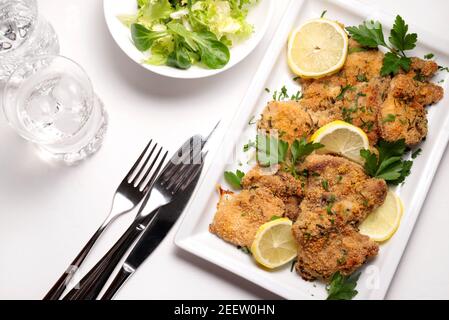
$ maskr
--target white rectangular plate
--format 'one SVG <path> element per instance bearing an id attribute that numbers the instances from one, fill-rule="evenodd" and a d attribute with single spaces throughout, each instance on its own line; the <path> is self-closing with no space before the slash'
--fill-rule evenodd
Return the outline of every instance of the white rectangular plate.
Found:
<path id="1" fill-rule="evenodd" d="M 395 15 L 401 13 L 387 14 L 361 4 L 355 1 L 293 0 L 290 4 L 244 99 L 233 120 L 229 122 L 227 133 L 216 139 L 206 175 L 196 193 L 191 205 L 185 214 L 184 219 L 175 239 L 178 246 L 221 267 L 233 272 L 283 297 L 290 299 L 322 299 L 326 297 L 325 286 L 319 282 L 308 282 L 303 280 L 287 266 L 279 270 L 268 272 L 257 266 L 251 258 L 209 232 L 208 227 L 214 216 L 218 199 L 216 184 L 226 185 L 223 180 L 223 174 L 225 170 L 240 168 L 247 170 L 246 166 L 238 167 L 239 162 L 246 163 L 248 155 L 242 151 L 242 145 L 255 137 L 257 128 L 248 125 L 249 119 L 260 114 L 271 97 L 264 89 L 279 89 L 285 84 L 291 93 L 299 89 L 287 67 L 286 56 L 286 43 L 289 31 L 305 21 L 319 16 L 323 10 L 327 10 L 326 17 L 340 21 L 347 25 L 357 25 L 368 19 L 379 20 L 385 28 L 391 28 Z M 403 185 L 396 189 L 405 204 L 405 212 L 400 226 L 393 238 L 381 246 L 379 255 L 364 267 L 357 289 L 359 293 L 356 299 L 383 299 L 396 269 L 413 228 L 449 138 L 449 130 L 448 93 L 437 105 L 428 108 L 429 131 L 426 141 L 422 145 L 423 152 L 414 162 L 412 173 Z M 418 33 L 418 43 L 413 55 L 420 57 L 429 52 L 434 53 L 440 65 L 448 65 L 449 42 L 421 29 L 412 23 L 408 23 L 411 31 Z M 447 73 L 442 71 L 434 80 L 447 80 Z M 442 84 L 447 91 L 447 81 Z"/>

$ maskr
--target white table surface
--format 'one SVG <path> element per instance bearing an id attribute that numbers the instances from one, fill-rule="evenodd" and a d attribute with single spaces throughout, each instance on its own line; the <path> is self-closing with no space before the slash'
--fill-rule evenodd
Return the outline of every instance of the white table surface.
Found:
<path id="1" fill-rule="evenodd" d="M 236 67 L 214 78 L 190 81 L 179 81 L 154 75 L 136 65 L 121 52 L 108 33 L 103 17 L 102 0 L 39 0 L 40 11 L 53 25 L 60 37 L 61 53 L 79 62 L 89 73 L 99 96 L 103 99 L 110 116 L 110 127 L 103 147 L 98 154 L 76 167 L 63 167 L 41 161 L 37 156 L 33 147 L 23 141 L 8 128 L 3 118 L 0 122 L 0 299 L 40 299 L 44 295 L 102 221 L 108 210 L 113 192 L 123 175 L 147 141 L 151 137 L 173 150 L 187 137 L 195 133 L 205 133 L 219 119 L 234 112 L 245 92 L 285 7 L 287 0 L 278 0 L 273 27 L 253 54 Z M 278 297 L 241 278 L 177 249 L 172 242 L 178 224 L 160 246 L 119 293 L 117 299 L 253 299 Z M 447 191 L 449 153 L 446 152 L 415 228 L 387 296 L 390 299 L 449 299 L 449 294 L 449 199 Z M 377 5 L 385 10 L 402 15 L 406 20 L 438 33 L 443 37 L 449 37 L 447 21 L 449 2 L 444 0 L 423 2 L 418 0 L 378 0 Z M 131 221 L 131 214 L 118 221 L 96 247 L 83 269 L 85 271 L 104 253 Z"/>

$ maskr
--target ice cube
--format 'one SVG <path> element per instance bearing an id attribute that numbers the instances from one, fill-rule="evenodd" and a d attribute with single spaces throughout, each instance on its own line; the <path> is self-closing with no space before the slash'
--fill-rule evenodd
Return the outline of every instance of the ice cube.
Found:
<path id="1" fill-rule="evenodd" d="M 39 96 L 32 97 L 29 101 L 27 105 L 25 110 L 28 116 L 35 125 L 40 126 L 45 126 L 54 121 L 55 114 L 58 112 L 58 107 L 56 102 L 51 96 L 47 96 L 37 95 Z"/>
<path id="2" fill-rule="evenodd" d="M 54 123 L 55 128 L 67 135 L 72 135 L 79 131 L 83 125 L 82 120 L 80 116 L 73 113 L 67 112 L 62 112 L 58 114 L 56 119 Z"/>
<path id="3" fill-rule="evenodd" d="M 79 112 L 84 104 L 84 98 L 83 91 L 80 85 L 77 81 L 70 77 L 64 76 L 60 80 L 52 90 L 52 95 L 60 105 L 62 109 L 72 112 Z"/>

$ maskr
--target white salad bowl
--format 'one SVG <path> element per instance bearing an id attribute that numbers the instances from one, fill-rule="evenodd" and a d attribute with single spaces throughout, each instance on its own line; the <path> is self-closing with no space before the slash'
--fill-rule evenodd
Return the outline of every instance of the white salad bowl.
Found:
<path id="1" fill-rule="evenodd" d="M 146 56 L 135 47 L 131 38 L 131 33 L 129 29 L 121 23 L 117 17 L 124 14 L 133 14 L 137 12 L 137 0 L 103 0 L 105 19 L 109 30 L 116 43 L 127 55 L 131 59 L 146 69 L 158 74 L 173 78 L 190 79 L 208 77 L 222 72 L 232 67 L 241 61 L 251 53 L 262 39 L 271 23 L 273 12 L 274 1 L 270 0 L 260 0 L 250 10 L 247 18 L 248 22 L 254 26 L 254 32 L 249 38 L 236 44 L 230 49 L 231 55 L 229 62 L 223 69 L 208 69 L 194 65 L 190 68 L 186 70 L 182 70 L 167 66 L 160 66 L 145 64 L 142 62 Z"/>

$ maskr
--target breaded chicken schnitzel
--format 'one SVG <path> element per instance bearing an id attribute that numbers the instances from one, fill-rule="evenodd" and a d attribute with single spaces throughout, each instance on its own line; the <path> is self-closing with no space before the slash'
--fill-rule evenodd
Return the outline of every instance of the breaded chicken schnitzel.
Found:
<path id="1" fill-rule="evenodd" d="M 377 254 L 377 245 L 366 237 L 359 234 L 357 230 L 358 224 L 362 222 L 368 214 L 378 207 L 384 202 L 387 192 L 387 186 L 384 180 L 368 177 L 361 166 L 344 158 L 328 155 L 310 155 L 300 167 L 301 171 L 307 171 L 307 180 L 305 186 L 304 198 L 300 206 L 300 213 L 293 227 L 293 233 L 299 244 L 297 270 L 302 277 L 309 280 L 317 278 L 327 279 L 337 271 L 346 274 L 350 274 L 370 257 Z M 343 251 L 346 259 L 341 257 Z"/>
<path id="2" fill-rule="evenodd" d="M 261 187 L 248 190 L 244 190 L 238 194 L 222 191 L 217 207 L 217 211 L 213 221 L 209 227 L 210 232 L 215 234 L 224 240 L 238 246 L 246 247 L 250 248 L 259 227 L 270 220 L 274 216 L 282 216 L 285 210 L 285 206 L 281 199 L 273 195 L 271 191 L 265 188 Z"/>
<path id="3" fill-rule="evenodd" d="M 389 141 L 404 139 L 409 146 L 420 142 L 425 136 L 427 132 L 427 124 L 425 106 L 438 102 L 443 97 L 443 89 L 439 86 L 429 82 L 439 66 L 433 61 L 426 61 L 413 57 L 409 73 L 393 76 L 380 76 L 384 54 L 376 49 L 368 50 L 360 47 L 354 40 L 350 40 L 350 52 L 343 67 L 338 73 L 318 79 L 299 79 L 302 89 L 302 98 L 298 101 L 272 101 L 266 107 L 258 124 L 258 128 L 266 131 L 277 130 L 282 135 L 282 139 L 289 142 L 302 137 L 309 137 L 315 130 L 324 125 L 335 120 L 343 120 L 359 127 L 366 132 L 371 144 L 374 145 L 380 137 Z"/>
<path id="4" fill-rule="evenodd" d="M 244 175 L 242 181 L 243 188 L 250 189 L 263 187 L 269 189 L 272 193 L 283 201 L 285 206 L 285 211 L 284 215 L 293 221 L 295 221 L 299 212 L 299 205 L 303 197 L 303 188 L 301 185 L 301 181 L 292 176 L 290 173 L 279 171 L 275 174 L 271 174 L 265 173 L 261 167 L 257 166 Z"/>

